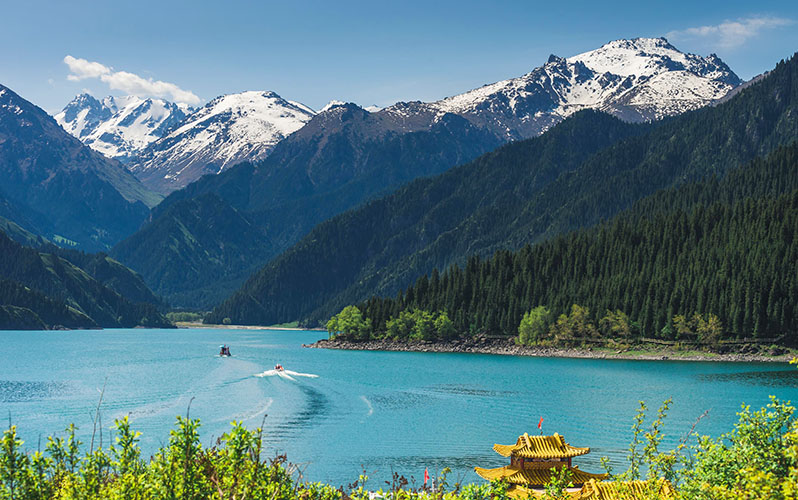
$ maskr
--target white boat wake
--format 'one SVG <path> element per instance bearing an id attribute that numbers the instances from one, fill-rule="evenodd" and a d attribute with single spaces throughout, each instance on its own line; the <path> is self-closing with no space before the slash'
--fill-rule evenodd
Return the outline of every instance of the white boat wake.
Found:
<path id="1" fill-rule="evenodd" d="M 271 369 L 255 375 L 257 377 L 268 377 L 277 376 L 289 380 L 296 381 L 295 377 L 318 378 L 318 375 L 314 374 L 306 373 L 302 373 L 289 370 L 281 370 Z"/>

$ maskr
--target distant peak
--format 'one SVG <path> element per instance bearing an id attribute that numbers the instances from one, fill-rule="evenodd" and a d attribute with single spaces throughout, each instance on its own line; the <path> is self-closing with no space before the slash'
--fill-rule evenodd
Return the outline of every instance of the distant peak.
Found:
<path id="1" fill-rule="evenodd" d="M 231 93 L 223 94 L 211 100 L 208 104 L 219 102 L 224 100 L 237 99 L 257 99 L 261 98 L 272 99 L 281 99 L 283 98 L 274 91 L 264 90 L 249 90 L 236 93 Z"/>
<path id="2" fill-rule="evenodd" d="M 565 61 L 565 59 L 561 57 L 554 54 L 551 54 L 547 60 L 547 64 L 556 63 L 560 63 Z"/>
<path id="3" fill-rule="evenodd" d="M 608 42 L 605 46 L 610 46 L 614 45 L 623 46 L 657 46 L 661 47 L 670 46 L 670 44 L 665 37 L 634 37 L 636 38 L 624 39 L 619 39 Z"/>
<path id="4" fill-rule="evenodd" d="M 281 99 L 281 96 L 276 93 L 276 92 L 268 90 L 264 90 L 266 91 L 261 91 L 259 92 L 261 96 L 268 98 Z"/>
<path id="5" fill-rule="evenodd" d="M 347 106 L 348 103 L 338 100 L 332 100 L 322 108 L 319 112 L 320 113 L 327 111 L 336 107 L 343 107 Z"/>
<path id="6" fill-rule="evenodd" d="M 71 103 L 77 104 L 80 103 L 95 103 L 100 104 L 100 101 L 93 96 L 87 92 L 84 92 L 77 95 L 72 99 Z"/>

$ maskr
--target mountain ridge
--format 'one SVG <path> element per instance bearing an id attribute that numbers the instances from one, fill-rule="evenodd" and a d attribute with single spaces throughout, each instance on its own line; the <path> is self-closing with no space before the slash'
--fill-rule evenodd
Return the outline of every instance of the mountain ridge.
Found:
<path id="1" fill-rule="evenodd" d="M 85 93 L 77 96 L 53 117 L 65 130 L 93 149 L 108 157 L 127 163 L 139 155 L 151 143 L 164 136 L 167 131 L 181 121 L 193 110 L 188 107 L 179 105 L 163 99 L 145 98 L 134 96 L 124 96 L 120 97 L 108 96 L 99 100 Z"/>
<path id="2" fill-rule="evenodd" d="M 275 255 L 300 239 L 318 223 L 368 201 L 386 194 L 419 177 L 434 175 L 471 160 L 512 139 L 538 135 L 543 130 L 561 121 L 561 115 L 551 112 L 553 100 L 549 76 L 547 88 L 528 76 L 510 80 L 512 89 L 523 90 L 523 99 L 512 106 L 512 97 L 495 91 L 471 96 L 469 100 L 476 106 L 453 113 L 443 109 L 441 102 L 400 102 L 372 113 L 352 103 L 332 102 L 309 120 L 307 124 L 279 142 L 264 161 L 237 166 L 218 174 L 205 176 L 181 190 L 173 192 L 151 213 L 154 223 L 173 204 L 212 192 L 228 205 L 243 213 L 266 234 Z M 180 283 L 169 284 L 167 288 L 159 288 L 165 281 L 152 270 L 180 268 L 185 259 L 196 261 L 196 257 L 175 254 L 169 243 L 184 236 L 149 230 L 149 243 L 140 245 L 141 251 L 124 242 L 113 254 L 120 260 L 143 274 L 148 284 L 160 293 L 184 293 L 190 290 L 176 290 Z M 669 68 L 698 68 L 711 77 L 736 81 L 737 77 L 719 60 L 681 54 L 663 40 L 653 40 L 653 47 L 682 61 L 666 63 L 660 55 L 646 71 L 644 84 L 654 75 L 660 75 Z M 143 263 L 151 259 L 153 253 L 162 255 L 170 265 L 149 266 Z M 583 63 L 569 63 L 558 57 L 550 66 L 569 70 Z M 624 80 L 618 76 L 610 79 L 614 90 Z M 215 274 L 217 262 L 207 261 L 208 271 Z M 630 57 L 632 61 L 648 60 L 646 55 Z M 570 80 L 560 78 L 560 83 L 570 85 Z M 162 227 L 180 225 L 170 222 Z M 705 99 L 695 104 L 706 104 Z M 733 85 L 724 83 L 726 89 Z"/>
<path id="3" fill-rule="evenodd" d="M 0 204 L 0 215 L 10 219 L 26 229 L 53 241 L 64 238 L 89 249 L 105 249 L 136 229 L 147 218 L 149 211 L 161 198 L 146 188 L 117 161 L 108 159 L 86 146 L 59 126 L 55 120 L 40 108 L 22 98 L 7 87 L 0 85 L 0 173 L 5 181 L 0 188 L 0 198 L 8 201 Z"/>
<path id="4" fill-rule="evenodd" d="M 131 165 L 131 170 L 146 185 L 165 194 L 185 186 L 206 174 L 217 174 L 236 164 L 246 161 L 255 161 L 265 158 L 279 141 L 302 127 L 314 114 L 313 110 L 297 102 L 289 101 L 270 91 L 248 91 L 240 93 L 219 96 L 186 117 L 165 135 L 148 146 Z"/>
<path id="5" fill-rule="evenodd" d="M 702 108 L 644 126 L 647 132 L 624 139 L 592 155 L 575 168 L 558 172 L 541 186 L 536 186 L 532 147 L 547 136 L 513 143 L 443 175 L 414 182 L 393 194 L 325 222 L 250 278 L 247 283 L 209 316 L 209 321 L 230 318 L 234 323 L 269 324 L 300 319 L 316 325 L 344 306 L 374 295 L 392 295 L 422 274 L 460 262 L 469 255 L 486 255 L 504 247 L 511 249 L 598 222 L 628 207 L 639 198 L 669 185 L 712 174 L 720 175 L 738 163 L 748 161 L 796 138 L 798 122 L 796 87 L 798 60 L 781 61 L 767 76 L 719 106 Z M 346 242 L 357 241 L 371 249 L 363 255 Z M 298 264 L 303 262 L 314 262 L 314 277 Z M 412 216 L 423 203 L 425 217 Z M 396 208 L 389 211 L 374 208 L 389 205 Z M 573 116 L 550 131 L 568 124 Z M 565 145 L 559 151 L 570 152 L 572 148 Z"/>

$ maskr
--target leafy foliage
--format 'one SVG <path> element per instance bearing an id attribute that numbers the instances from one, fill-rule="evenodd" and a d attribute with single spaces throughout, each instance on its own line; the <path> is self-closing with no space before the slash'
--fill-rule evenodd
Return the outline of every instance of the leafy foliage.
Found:
<path id="1" fill-rule="evenodd" d="M 518 327 L 519 339 L 519 343 L 526 345 L 532 345 L 544 339 L 547 334 L 549 323 L 550 311 L 544 306 L 537 306 L 524 314 Z"/>
<path id="2" fill-rule="evenodd" d="M 370 321 L 364 319 L 360 310 L 355 306 L 347 306 L 338 314 L 332 317 L 327 323 L 326 327 L 329 332 L 334 335 L 343 335 L 358 340 L 363 340 L 368 338 L 371 329 L 371 325 Z"/>
<path id="3" fill-rule="evenodd" d="M 394 340 L 409 340 L 424 341 L 447 340 L 455 336 L 454 324 L 443 310 L 434 314 L 420 309 L 402 311 L 396 318 L 389 319 L 386 323 L 385 336 Z"/>
<path id="4" fill-rule="evenodd" d="M 49 438 L 45 452 L 25 452 L 13 426 L 4 432 L 0 444 L 0 500 L 40 500 L 48 499 L 71 500 L 94 498 L 123 499 L 191 499 L 268 498 L 276 500 L 340 500 L 341 492 L 328 486 L 317 484 L 301 484 L 294 481 L 283 456 L 268 460 L 263 458 L 262 429 L 248 430 L 239 423 L 233 421 L 231 429 L 219 439 L 218 446 L 203 448 L 198 440 L 199 421 L 178 417 L 176 429 L 172 430 L 168 445 L 161 449 L 147 462 L 142 459 L 138 441 L 140 433 L 132 430 L 128 417 L 116 421 L 116 441 L 108 448 L 82 451 L 81 442 L 76 439 L 74 426 L 69 427 L 65 438 Z"/>
<path id="5" fill-rule="evenodd" d="M 771 398 L 769 406 L 753 412 L 749 406 L 743 406 L 738 423 L 733 431 L 716 439 L 702 437 L 687 462 L 681 489 L 684 497 L 699 500 L 764 499 L 778 500 L 795 498 L 798 488 L 798 425 L 795 419 L 793 407 Z"/>
<path id="6" fill-rule="evenodd" d="M 74 424 L 67 427 L 64 437 L 49 437 L 44 451 L 28 452 L 13 426 L 4 431 L 0 440 L 0 500 L 71 500 L 95 498 L 124 499 L 202 499 L 265 498 L 277 500 L 370 500 L 377 497 L 392 500 L 508 500 L 507 482 L 448 486 L 446 468 L 435 482 L 437 488 L 408 489 L 407 480 L 397 475 L 387 489 L 369 490 L 367 476 L 361 476 L 347 491 L 319 483 L 301 483 L 292 477 L 293 469 L 284 456 L 264 460 L 262 429 L 248 430 L 236 421 L 218 440 L 215 446 L 204 448 L 199 439 L 200 420 L 179 417 L 167 443 L 148 460 L 142 458 L 138 442 L 140 434 L 132 429 L 128 417 L 115 420 L 116 440 L 107 448 L 90 446 L 87 451 L 77 438 Z M 664 423 L 671 404 L 670 399 L 660 407 L 654 420 L 646 426 L 647 406 L 643 401 L 633 423 L 627 470 L 615 475 L 608 469 L 615 492 L 622 498 L 657 500 L 665 484 L 674 486 L 679 498 L 694 500 L 792 500 L 798 491 L 798 428 L 793 407 L 773 399 L 767 408 L 755 411 L 744 405 L 734 430 L 716 439 L 702 437 L 692 446 L 684 438 L 674 450 L 663 451 Z M 542 493 L 542 499 L 559 500 L 570 497 L 566 490 L 572 484 L 566 468 L 562 468 L 554 474 Z"/>

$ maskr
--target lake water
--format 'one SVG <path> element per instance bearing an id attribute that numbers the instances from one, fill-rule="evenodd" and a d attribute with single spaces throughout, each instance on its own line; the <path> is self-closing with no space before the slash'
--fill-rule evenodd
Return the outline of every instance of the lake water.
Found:
<path id="1" fill-rule="evenodd" d="M 767 404 L 769 395 L 798 401 L 798 371 L 785 364 L 762 364 L 552 359 L 486 355 L 341 351 L 301 348 L 326 334 L 319 332 L 217 330 L 136 330 L 55 332 L 0 332 L 0 419 L 10 415 L 30 449 L 74 421 L 86 443 L 91 438 L 93 416 L 101 388 L 106 384 L 102 410 L 105 446 L 112 420 L 129 414 L 134 428 L 142 432 L 141 445 L 148 454 L 167 441 L 176 415 L 184 414 L 192 397 L 191 416 L 201 419 L 203 444 L 211 444 L 237 419 L 253 429 L 265 419 L 266 439 L 270 454 L 286 452 L 290 461 L 303 465 L 306 479 L 347 485 L 365 469 L 375 489 L 394 472 L 420 479 L 426 466 L 431 474 L 447 466 L 454 470 L 449 480 L 480 481 L 472 466 L 504 466 L 506 460 L 491 450 L 494 443 L 512 444 L 521 432 L 535 433 L 541 416 L 545 433 L 559 432 L 574 446 L 590 446 L 593 452 L 574 461 L 584 470 L 600 473 L 599 458 L 606 454 L 621 468 L 639 399 L 648 401 L 652 415 L 663 400 L 673 397 L 673 406 L 665 427 L 669 444 L 674 444 L 706 409 L 710 413 L 695 429 L 702 434 L 717 435 L 731 429 L 742 402 L 758 407 Z M 287 370 L 318 375 L 314 378 L 255 377 L 280 362 Z M 232 358 L 217 357 L 219 344 L 231 344 Z"/>

